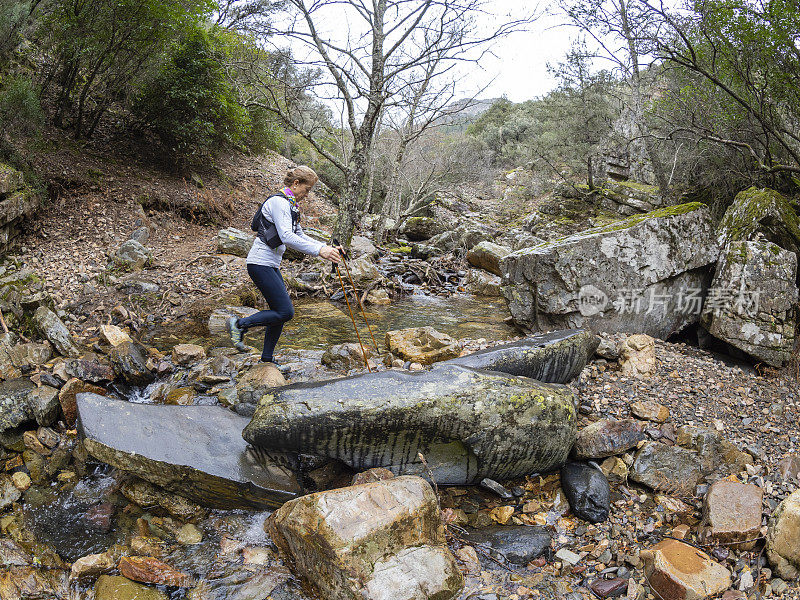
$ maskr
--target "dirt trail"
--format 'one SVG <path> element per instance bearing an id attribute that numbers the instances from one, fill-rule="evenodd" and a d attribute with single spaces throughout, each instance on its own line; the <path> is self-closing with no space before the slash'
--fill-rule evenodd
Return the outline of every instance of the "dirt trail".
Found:
<path id="1" fill-rule="evenodd" d="M 50 199 L 45 201 L 36 219 L 27 224 L 17 249 L 12 253 L 14 259 L 40 276 L 59 307 L 67 312 L 67 325 L 79 335 L 91 333 L 117 305 L 124 305 L 144 319 L 148 314 L 167 323 L 186 315 L 199 301 L 234 291 L 239 285 L 249 284 L 242 259 L 224 260 L 215 257 L 217 231 L 228 226 L 248 231 L 253 212 L 268 193 L 281 187 L 284 174 L 293 163 L 274 153 L 256 157 L 233 154 L 216 160 L 216 171 L 185 178 L 156 169 L 130 148 L 109 155 L 107 143 L 81 149 L 54 138 L 57 150 L 37 155 L 33 165 L 47 185 Z M 109 255 L 143 225 L 148 227 L 150 235 L 145 245 L 152 250 L 152 264 L 138 273 L 124 273 L 110 266 Z M 312 193 L 304 205 L 305 224 L 319 227 L 319 216 L 336 212 L 328 201 Z M 210 224 L 202 212 L 213 205 L 222 216 L 218 224 Z"/>

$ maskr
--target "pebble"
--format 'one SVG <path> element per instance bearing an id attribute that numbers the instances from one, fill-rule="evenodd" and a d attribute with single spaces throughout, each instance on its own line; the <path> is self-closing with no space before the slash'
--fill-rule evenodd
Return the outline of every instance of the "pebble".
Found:
<path id="1" fill-rule="evenodd" d="M 13 484 L 15 488 L 21 491 L 27 490 L 31 485 L 31 479 L 29 475 L 23 472 L 19 471 L 12 474 L 11 478 Z"/>
<path id="2" fill-rule="evenodd" d="M 191 545 L 200 543 L 203 538 L 202 532 L 193 524 L 186 524 L 178 529 L 175 535 L 177 541 L 182 545 Z"/>
<path id="3" fill-rule="evenodd" d="M 489 478 L 485 478 L 481 480 L 480 485 L 481 487 L 490 491 L 496 494 L 504 499 L 511 499 L 513 496 L 511 492 L 499 483 Z"/>
<path id="4" fill-rule="evenodd" d="M 601 598 L 608 598 L 620 596 L 626 593 L 628 586 L 628 581 L 621 578 L 616 578 L 612 579 L 598 579 L 593 582 L 590 587 L 595 594 Z"/>
<path id="5" fill-rule="evenodd" d="M 556 552 L 555 557 L 558 559 L 571 565 L 575 565 L 581 560 L 581 556 L 565 548 L 561 548 Z"/>

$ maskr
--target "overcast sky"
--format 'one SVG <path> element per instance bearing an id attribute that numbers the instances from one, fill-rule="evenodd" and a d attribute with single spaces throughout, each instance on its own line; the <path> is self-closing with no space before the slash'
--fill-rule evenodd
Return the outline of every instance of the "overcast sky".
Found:
<path id="1" fill-rule="evenodd" d="M 570 46 L 570 36 L 575 36 L 575 30 L 559 25 L 560 19 L 551 15 L 544 15 L 528 26 L 528 30 L 514 33 L 496 43 L 493 49 L 494 56 L 487 56 L 482 63 L 482 69 L 473 69 L 467 72 L 463 83 L 478 87 L 488 84 L 491 86 L 481 95 L 485 98 L 505 96 L 516 103 L 543 95 L 555 87 L 555 82 L 547 71 L 547 62 L 555 64 L 562 60 Z M 510 14 L 514 18 L 522 15 L 528 2 L 517 0 L 493 0 L 492 8 L 499 17 Z"/>
<path id="2" fill-rule="evenodd" d="M 471 64 L 462 70 L 458 77 L 459 97 L 470 97 L 484 87 L 487 88 L 477 96 L 484 99 L 505 96 L 516 103 L 543 95 L 555 87 L 555 83 L 546 70 L 548 62 L 555 64 L 563 58 L 570 46 L 570 36 L 574 36 L 575 30 L 559 26 L 560 18 L 552 15 L 544 15 L 527 26 L 527 30 L 516 32 L 494 42 L 491 55 L 486 55 L 478 67 Z M 485 18 L 487 33 L 491 32 L 502 19 L 519 19 L 533 10 L 532 3 L 521 0 L 491 0 L 486 6 L 492 11 L 494 19 Z M 329 38 L 338 39 L 348 30 L 347 11 L 334 4 L 326 12 L 319 15 L 317 28 Z M 312 56 L 302 44 L 277 35 L 270 40 L 278 46 L 289 45 L 297 59 Z M 361 30 L 364 24 L 357 19 L 356 27 Z"/>

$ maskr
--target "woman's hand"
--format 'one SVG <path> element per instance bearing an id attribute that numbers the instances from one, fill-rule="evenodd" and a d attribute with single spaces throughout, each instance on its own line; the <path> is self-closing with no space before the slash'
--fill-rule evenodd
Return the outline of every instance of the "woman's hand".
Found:
<path id="1" fill-rule="evenodd" d="M 326 245 L 319 251 L 319 256 L 325 259 L 337 264 L 341 263 L 341 247 L 334 247 Z"/>

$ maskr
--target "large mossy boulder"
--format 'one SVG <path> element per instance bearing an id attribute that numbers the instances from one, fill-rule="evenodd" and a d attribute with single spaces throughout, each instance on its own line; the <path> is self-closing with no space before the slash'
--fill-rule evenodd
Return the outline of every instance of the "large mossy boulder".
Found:
<path id="1" fill-rule="evenodd" d="M 465 583 L 447 546 L 436 494 L 428 483 L 419 477 L 401 477 L 312 494 L 287 502 L 268 519 L 265 527 L 292 569 L 324 598 L 355 600 L 448 600 L 458 595 Z"/>
<path id="2" fill-rule="evenodd" d="M 713 336 L 726 342 L 767 364 L 779 367 L 790 360 L 796 337 L 794 307 L 798 298 L 796 254 L 765 241 L 732 242 L 725 248 L 717 265 L 715 276 L 703 309 L 702 324 Z"/>
<path id="3" fill-rule="evenodd" d="M 438 220 L 432 217 L 420 216 L 415 216 L 407 218 L 400 228 L 399 233 L 411 241 L 420 241 L 427 240 L 443 232 L 445 228 Z"/>
<path id="4" fill-rule="evenodd" d="M 21 378 L 5 381 L 0 384 L 0 432 L 13 429 L 25 423 L 34 419 L 34 415 L 27 400 L 28 395 L 35 389 L 35 385 L 27 378 Z"/>
<path id="5" fill-rule="evenodd" d="M 19 233 L 21 223 L 29 216 L 34 213 L 40 204 L 41 198 L 31 188 L 25 187 L 23 173 L 5 164 L 0 162 L 0 252 L 5 252 L 13 245 Z"/>
<path id="6" fill-rule="evenodd" d="M 0 163 L 0 195 L 4 195 L 16 191 L 22 187 L 24 182 L 22 173 L 19 171 L 3 163 Z"/>
<path id="7" fill-rule="evenodd" d="M 562 385 L 542 383 L 532 379 L 444 364 L 416 373 L 389 371 L 319 382 L 293 384 L 276 390 L 262 399 L 243 435 L 250 444 L 268 449 L 316 455 L 338 460 L 357 470 L 383 466 L 398 474 L 432 475 L 439 484 L 471 484 L 485 478 L 508 479 L 555 468 L 563 464 L 575 440 L 576 428 L 575 400 L 570 390 Z"/>
<path id="8" fill-rule="evenodd" d="M 744 241 L 753 239 L 756 234 L 760 233 L 768 240 L 787 250 L 800 254 L 800 219 L 798 215 L 799 208 L 796 201 L 789 199 L 772 189 L 752 187 L 737 194 L 732 204 L 727 210 L 717 229 L 717 236 L 721 248 L 734 241 Z"/>
<path id="9" fill-rule="evenodd" d="M 109 352 L 109 358 L 115 372 L 119 376 L 131 385 L 140 386 L 145 386 L 152 382 L 155 378 L 155 376 L 148 366 L 147 355 L 147 350 L 135 341 L 127 341 L 119 344 L 111 348 Z"/>
<path id="10" fill-rule="evenodd" d="M 487 241 L 482 241 L 470 250 L 467 254 L 467 260 L 473 266 L 497 275 L 501 275 L 500 261 L 510 253 L 510 248 Z"/>
<path id="11" fill-rule="evenodd" d="M 540 330 L 582 327 L 611 332 L 643 333 L 664 339 L 699 320 L 700 310 L 691 310 L 688 300 L 697 295 L 701 300 L 709 281 L 708 266 L 717 260 L 719 252 L 708 207 L 700 203 L 690 203 L 656 210 L 510 254 L 501 263 L 503 274 L 502 290 L 514 320 L 526 328 Z"/>
<path id="12" fill-rule="evenodd" d="M 658 208 L 663 204 L 658 188 L 655 186 L 628 180 L 624 181 L 606 180 L 597 191 L 600 206 L 624 215 L 649 212 Z"/>

